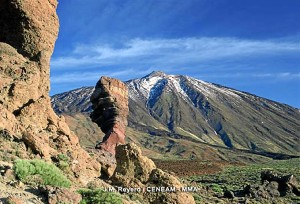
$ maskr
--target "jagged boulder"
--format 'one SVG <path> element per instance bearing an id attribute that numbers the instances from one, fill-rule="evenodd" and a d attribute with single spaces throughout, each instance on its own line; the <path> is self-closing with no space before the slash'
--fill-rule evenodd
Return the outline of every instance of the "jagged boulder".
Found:
<path id="1" fill-rule="evenodd" d="M 268 171 L 262 171 L 261 174 L 261 180 L 262 184 L 260 185 L 247 185 L 244 190 L 244 193 L 249 196 L 258 199 L 262 198 L 266 199 L 270 199 L 276 197 L 284 196 L 288 194 L 292 193 L 299 197 L 300 193 L 300 192 L 298 188 L 298 183 L 296 179 L 293 175 L 280 176 L 276 173 L 270 170 L 266 170 Z"/>
<path id="2" fill-rule="evenodd" d="M 95 148 L 100 148 L 115 154 L 115 149 L 118 144 L 125 144 L 125 131 L 127 124 L 127 118 L 129 110 L 128 105 L 128 89 L 126 85 L 122 82 L 116 79 L 111 78 L 107 77 L 102 77 L 97 83 L 94 91 L 90 99 L 93 106 L 93 111 L 90 116 L 93 122 L 97 124 L 105 134 L 102 143 L 98 144 Z"/>
<path id="3" fill-rule="evenodd" d="M 49 95 L 50 83 L 50 59 L 58 33 L 59 24 L 56 12 L 57 0 L 38 0 L 34 1 L 28 0 L 0 0 L 0 92 L 0 130 L 4 130 L 10 134 L 18 138 L 38 156 L 48 160 L 60 153 L 66 154 L 72 161 L 71 169 L 73 170 L 75 176 L 79 178 L 82 182 L 86 182 L 91 178 L 99 176 L 100 168 L 100 164 L 91 158 L 80 146 L 77 136 L 72 133 L 65 122 L 63 117 L 58 117 L 54 112 L 51 107 Z"/>
<path id="4" fill-rule="evenodd" d="M 278 190 L 279 190 L 281 195 L 285 195 L 288 193 L 293 193 L 297 195 L 298 196 L 300 196 L 300 192 L 298 188 L 298 183 L 296 178 L 294 175 L 290 175 L 280 176 L 276 173 L 271 170 L 266 170 L 268 171 L 262 171 L 261 174 L 261 179 L 262 183 L 269 182 L 276 182 L 278 186 Z"/>
<path id="5" fill-rule="evenodd" d="M 114 174 L 111 179 L 114 185 L 123 187 L 128 188 L 138 188 L 143 189 L 142 195 L 145 203 L 170 203 L 183 204 L 188 203 L 190 204 L 195 203 L 192 195 L 188 193 L 182 192 L 180 190 L 184 185 L 174 176 L 159 169 L 156 166 L 152 160 L 142 155 L 140 148 L 134 143 L 129 143 L 129 144 L 117 146 L 116 151 L 116 156 L 117 166 Z M 147 187 L 174 187 L 178 190 L 175 192 L 146 192 Z"/>
<path id="6" fill-rule="evenodd" d="M 121 145 L 117 146 L 116 151 L 116 159 L 117 165 L 112 179 L 115 185 L 122 185 L 140 187 L 148 181 L 151 173 L 157 167 L 152 160 L 142 155 L 141 149 L 134 143 L 130 143 L 126 145 Z"/>
<path id="7" fill-rule="evenodd" d="M 268 199 L 275 198 L 280 196 L 280 193 L 278 189 L 278 183 L 273 181 L 274 182 L 265 182 L 261 185 L 247 185 L 244 189 L 244 193 L 248 196 L 252 198 L 259 199 Z"/>

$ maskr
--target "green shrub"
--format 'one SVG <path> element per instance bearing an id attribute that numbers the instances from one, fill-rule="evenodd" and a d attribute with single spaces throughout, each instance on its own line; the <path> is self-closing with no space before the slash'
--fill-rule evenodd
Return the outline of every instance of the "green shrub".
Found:
<path id="1" fill-rule="evenodd" d="M 87 189 L 82 189 L 78 191 L 82 196 L 82 202 L 81 200 L 80 204 L 112 204 L 110 203 L 118 204 L 123 204 L 121 196 L 115 193 L 111 192 L 107 192 L 101 189 L 93 189 L 95 190 Z"/>
<path id="2" fill-rule="evenodd" d="M 59 168 L 65 172 L 65 173 L 69 171 L 69 159 L 70 161 L 69 157 L 64 154 L 58 154 L 57 159 L 58 159 L 58 163 L 57 164 L 58 168 Z"/>
<path id="3" fill-rule="evenodd" d="M 69 161 L 69 157 L 64 154 L 58 154 L 58 156 L 57 156 L 59 161 L 63 161 L 68 163 Z"/>
<path id="4" fill-rule="evenodd" d="M 38 183 L 36 184 L 41 184 L 54 186 L 61 187 L 70 187 L 71 183 L 69 179 L 66 178 L 59 168 L 58 168 L 54 165 L 41 160 L 21 160 L 21 159 L 15 161 L 14 166 L 13 168 L 16 175 L 20 180 L 26 183 L 30 183 L 30 181 L 33 181 Z M 39 177 L 38 182 L 35 178 Z"/>
<path id="5" fill-rule="evenodd" d="M 193 196 L 196 204 L 197 203 L 198 204 L 199 203 L 203 203 L 202 197 L 201 196 L 197 194 L 193 194 Z"/>
<path id="6" fill-rule="evenodd" d="M 67 172 L 67 171 L 69 168 L 69 163 L 63 161 L 59 161 L 58 165 L 59 166 L 57 167 L 65 172 Z"/>
<path id="7" fill-rule="evenodd" d="M 211 187 L 212 190 L 217 193 L 223 193 L 223 191 L 222 187 L 218 184 L 212 184 Z"/>

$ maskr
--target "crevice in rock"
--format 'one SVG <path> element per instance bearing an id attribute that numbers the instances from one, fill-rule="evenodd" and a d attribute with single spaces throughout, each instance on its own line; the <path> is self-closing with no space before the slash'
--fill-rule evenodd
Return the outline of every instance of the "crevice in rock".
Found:
<path id="1" fill-rule="evenodd" d="M 27 103 L 23 104 L 23 106 L 18 109 L 14 111 L 13 112 L 13 113 L 16 117 L 20 115 L 22 110 L 26 107 L 30 106 L 33 102 L 34 104 L 34 100 L 33 99 L 29 99 Z"/>
<path id="2" fill-rule="evenodd" d="M 9 87 L 8 94 L 9 96 L 13 96 L 14 94 L 13 95 L 13 90 L 14 90 L 16 85 L 14 83 Z"/>

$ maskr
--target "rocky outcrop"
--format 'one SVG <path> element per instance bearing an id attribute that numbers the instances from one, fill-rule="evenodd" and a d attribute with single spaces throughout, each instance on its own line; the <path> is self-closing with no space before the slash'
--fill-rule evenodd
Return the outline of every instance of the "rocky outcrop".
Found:
<path id="1" fill-rule="evenodd" d="M 128 89 L 126 85 L 122 82 L 116 79 L 111 78 L 107 77 L 101 77 L 101 78 L 96 85 L 95 89 L 90 99 L 93 105 L 93 111 L 90 116 L 93 122 L 97 123 L 97 124 L 105 134 L 102 143 L 98 144 L 95 148 L 100 148 L 115 154 L 115 149 L 118 144 L 125 144 L 125 131 L 127 124 L 127 118 L 129 110 L 128 105 Z"/>
<path id="2" fill-rule="evenodd" d="M 249 196 L 256 199 L 270 199 L 276 197 L 285 196 L 288 194 L 295 194 L 296 196 L 300 196 L 300 191 L 298 188 L 298 183 L 295 176 L 293 175 L 280 176 L 278 175 L 274 172 L 270 170 L 266 170 L 268 171 L 262 171 L 261 174 L 261 180 L 262 184 L 260 185 L 247 185 L 244 190 L 244 193 Z"/>
<path id="3" fill-rule="evenodd" d="M 134 143 L 130 143 L 126 145 L 121 145 L 116 148 L 116 159 L 117 165 L 112 179 L 115 185 L 122 185 L 134 187 L 139 187 L 146 183 L 149 179 L 151 173 L 156 167 L 152 160 L 142 155 L 141 149 Z"/>
<path id="4" fill-rule="evenodd" d="M 87 154 L 80 146 L 77 136 L 72 133 L 65 122 L 63 117 L 58 117 L 53 111 L 51 107 L 49 95 L 50 83 L 49 73 L 50 59 L 58 33 L 59 24 L 56 12 L 57 0 L 35 0 L 37 1 L 25 0 L 20 1 L 14 0 L 0 0 L 0 79 L 0 130 L 4 130 L 26 144 L 27 148 L 30 148 L 38 156 L 48 160 L 60 153 L 66 154 L 71 159 L 72 163 L 71 168 L 76 176 L 82 181 L 86 182 L 93 177 L 99 176 L 100 165 Z"/>
<path id="5" fill-rule="evenodd" d="M 116 156 L 117 166 L 114 174 L 111 179 L 114 185 L 123 187 L 128 188 L 138 188 L 143 189 L 142 195 L 144 203 L 170 203 L 183 204 L 188 203 L 190 204 L 195 203 L 193 196 L 191 194 L 183 192 L 180 189 L 184 186 L 176 177 L 157 168 L 152 160 L 142 155 L 142 153 L 139 147 L 133 143 L 130 143 L 126 145 L 121 145 L 117 146 L 116 151 Z M 147 187 L 173 187 L 177 188 L 175 192 L 148 192 Z"/>
<path id="6" fill-rule="evenodd" d="M 106 179 L 110 178 L 113 174 L 115 170 L 116 166 L 116 162 L 115 155 L 113 155 L 109 152 L 105 150 L 91 148 L 87 150 L 89 153 L 93 155 L 93 159 L 94 157 L 101 165 L 101 179 Z"/>
<path id="7" fill-rule="evenodd" d="M 280 176 L 276 173 L 270 170 L 266 170 L 268 171 L 262 171 L 261 174 L 261 179 L 262 183 L 268 182 L 270 183 L 274 182 L 278 183 L 275 185 L 278 186 L 278 190 L 280 191 L 280 195 L 285 195 L 289 193 L 293 193 L 298 196 L 300 196 L 300 191 L 298 188 L 298 183 L 296 178 L 294 175 L 290 175 Z"/>

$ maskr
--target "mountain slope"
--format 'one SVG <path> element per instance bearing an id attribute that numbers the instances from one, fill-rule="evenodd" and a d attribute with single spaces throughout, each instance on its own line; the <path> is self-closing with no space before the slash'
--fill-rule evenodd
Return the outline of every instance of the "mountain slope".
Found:
<path id="1" fill-rule="evenodd" d="M 159 146 L 160 144 L 152 144 L 158 137 L 165 138 L 173 142 L 166 142 L 165 140 L 161 146 L 165 151 L 171 151 L 175 139 L 179 139 L 191 142 L 197 144 L 206 144 L 224 148 L 247 150 L 262 152 L 271 152 L 296 155 L 299 155 L 300 138 L 300 113 L 298 109 L 250 94 L 185 76 L 168 75 L 161 72 L 154 72 L 142 78 L 131 80 L 126 83 L 129 89 L 129 126 L 134 131 L 148 133 L 151 137 L 146 142 L 140 137 L 141 142 L 150 149 Z M 71 114 L 78 113 L 88 114 L 91 109 L 89 102 L 89 97 L 93 90 L 92 86 L 83 88 L 56 95 L 52 97 L 52 102 L 54 109 L 57 113 Z"/>

